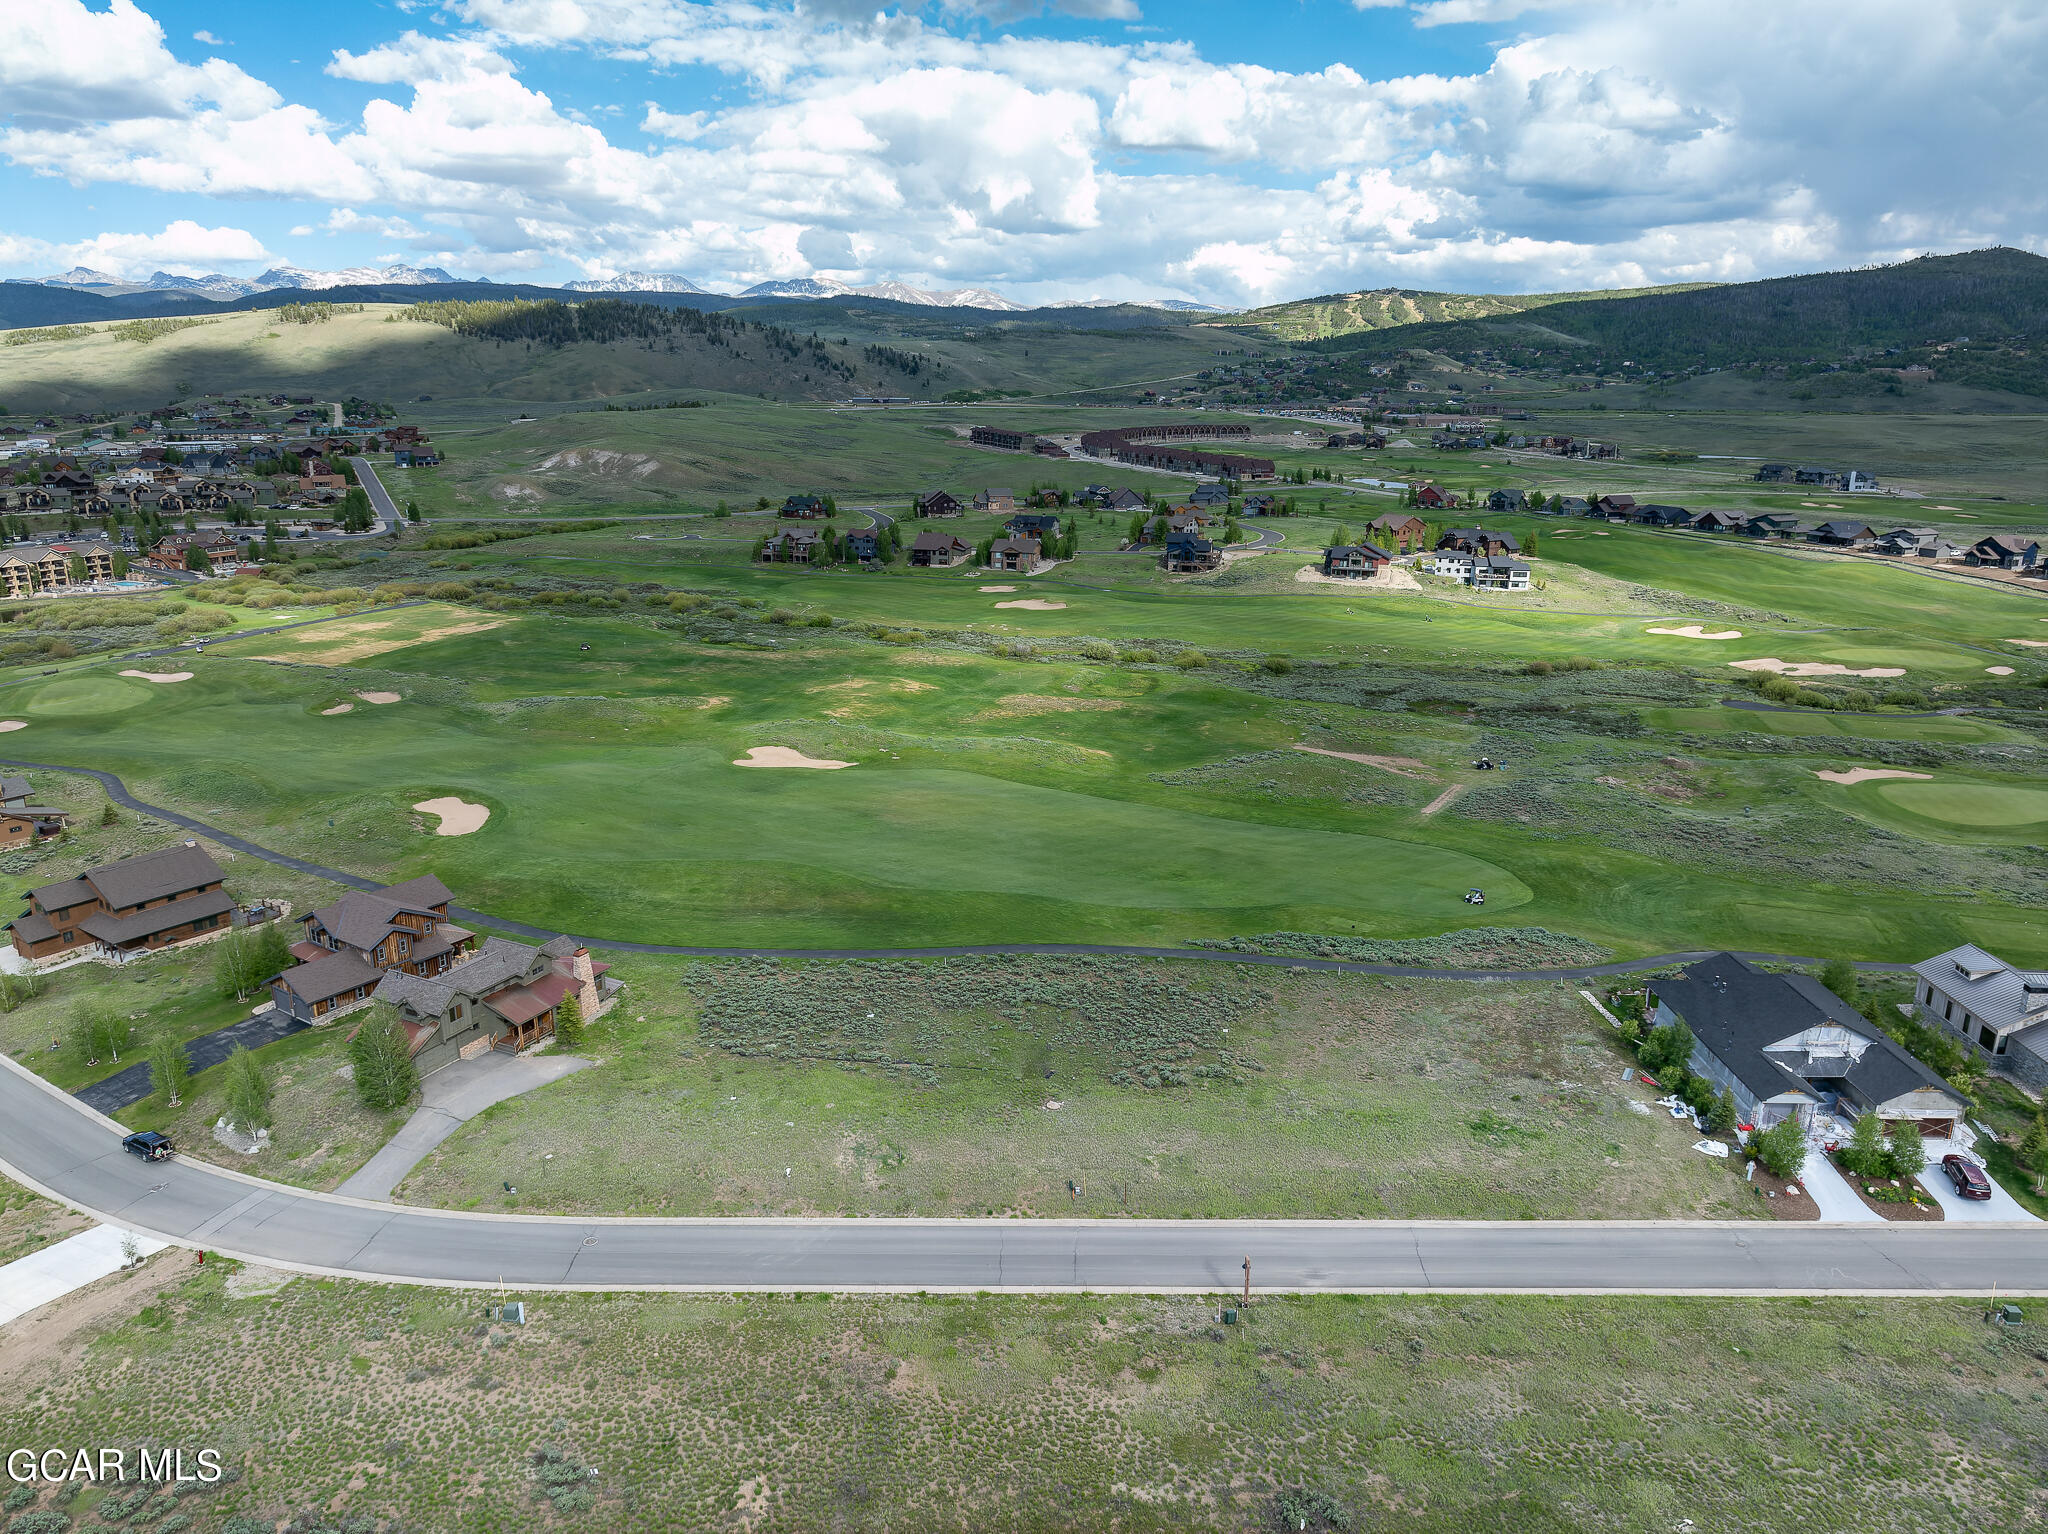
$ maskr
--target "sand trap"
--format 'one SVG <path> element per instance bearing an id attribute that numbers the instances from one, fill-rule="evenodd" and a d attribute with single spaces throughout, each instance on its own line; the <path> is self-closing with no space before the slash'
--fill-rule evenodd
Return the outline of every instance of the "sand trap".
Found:
<path id="1" fill-rule="evenodd" d="M 983 585 L 979 587 L 980 591 L 986 593 L 1004 593 L 1015 592 L 1018 588 L 1014 585 L 994 584 L 996 585 Z"/>
<path id="2" fill-rule="evenodd" d="M 0 721 L 0 732 L 6 732 L 18 730 L 27 727 L 27 721 Z"/>
<path id="3" fill-rule="evenodd" d="M 1943 504 L 1938 504 L 1933 509 L 1945 511 L 1959 511 L 1961 508 L 1955 506 Z"/>
<path id="4" fill-rule="evenodd" d="M 321 711 L 323 716 L 333 716 L 352 712 L 355 704 L 345 702 Z"/>
<path id="5" fill-rule="evenodd" d="M 1679 627 L 1650 627 L 1645 631 L 1652 634 L 1670 635 L 1705 640 L 1731 640 L 1743 637 L 1741 630 L 1706 631 L 1701 624 L 1691 624 Z"/>
<path id="6" fill-rule="evenodd" d="M 401 694 L 389 692 L 361 691 L 356 696 L 369 703 L 380 705 L 390 704 L 401 701 Z"/>
<path id="7" fill-rule="evenodd" d="M 741 767 L 800 768 L 833 770 L 846 768 L 857 764 L 851 762 L 810 758 L 793 749 L 776 746 L 750 748 L 746 757 L 734 760 L 733 765 Z"/>
<path id="8" fill-rule="evenodd" d="M 1592 532 L 1592 536 L 1611 536 L 1611 534 L 1605 531 L 1595 530 Z"/>
<path id="9" fill-rule="evenodd" d="M 1036 611 L 1049 611 L 1064 610 L 1067 605 L 1063 602 L 1032 598 L 1001 602 L 994 604 L 998 609 L 1018 609 Z"/>
<path id="10" fill-rule="evenodd" d="M 1991 666 L 1985 668 L 1988 674 L 1999 676 L 2009 676 L 2014 674 L 2014 668 L 2007 666 Z"/>
<path id="11" fill-rule="evenodd" d="M 1412 758 L 1345 752 L 1296 743 L 1293 747 L 1297 751 L 1345 760 L 1379 768 L 1402 776 L 1432 780 L 1434 776 L 1427 763 Z"/>
<path id="12" fill-rule="evenodd" d="M 131 677 L 157 683 L 176 683 L 191 679 L 195 674 L 188 671 L 169 673 L 151 673 L 131 668 L 118 673 L 124 677 Z"/>
<path id="13" fill-rule="evenodd" d="M 1870 678 L 1900 677 L 1906 674 L 1905 669 L 1897 667 L 1879 667 L 1856 669 L 1832 663 L 1791 663 L 1775 658 L 1761 658 L 1728 663 L 1731 667 L 1751 671 L 1768 671 L 1794 677 L 1835 676 L 1850 676 Z"/>
<path id="14" fill-rule="evenodd" d="M 2035 648 L 2048 648 L 2048 641 L 2023 638 L 2016 638 L 2007 641 L 2007 642 L 2026 647 Z"/>
<path id="15" fill-rule="evenodd" d="M 1930 774 L 1894 769 L 1856 768 L 1843 771 L 1816 771 L 1815 777 L 1839 784 L 1852 785 L 1868 780 L 1883 779 L 1930 780 Z"/>
<path id="16" fill-rule="evenodd" d="M 416 811 L 437 816 L 441 822 L 435 834 L 442 836 L 455 836 L 469 834 L 481 828 L 490 816 L 490 809 L 486 806 L 468 803 L 458 797 L 446 796 L 416 803 L 411 807 Z"/>

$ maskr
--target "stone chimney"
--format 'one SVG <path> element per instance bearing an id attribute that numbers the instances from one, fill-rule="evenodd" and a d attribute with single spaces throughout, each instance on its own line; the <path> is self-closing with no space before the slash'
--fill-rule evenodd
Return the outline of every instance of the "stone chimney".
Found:
<path id="1" fill-rule="evenodd" d="M 600 995 L 591 958 L 586 948 L 577 948 L 570 962 L 570 973 L 576 984 L 579 1006 L 586 1022 L 596 1019 L 600 1003 Z"/>

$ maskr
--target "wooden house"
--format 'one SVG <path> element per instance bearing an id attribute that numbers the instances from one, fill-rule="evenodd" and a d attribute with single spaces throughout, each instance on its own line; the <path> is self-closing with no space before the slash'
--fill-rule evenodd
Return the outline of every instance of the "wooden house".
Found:
<path id="1" fill-rule="evenodd" d="M 1007 515 L 1016 511 L 1016 500 L 1011 490 L 1001 487 L 988 487 L 974 497 L 973 504 L 976 510 L 999 515 Z"/>
<path id="2" fill-rule="evenodd" d="M 1011 536 L 995 541 L 991 546 L 989 568 L 1005 571 L 1028 572 L 1036 568 L 1042 557 L 1040 542 L 1036 538 Z"/>
<path id="3" fill-rule="evenodd" d="M 196 840 L 94 868 L 74 878 L 27 891 L 30 909 L 9 924 L 16 950 L 24 959 L 35 961 L 87 953 L 118 959 L 226 930 L 236 903 L 223 889 L 224 874 Z"/>
<path id="4" fill-rule="evenodd" d="M 826 514 L 825 500 L 818 495 L 794 494 L 786 498 L 778 513 L 781 517 L 811 520 L 824 518 Z"/>
<path id="5" fill-rule="evenodd" d="M 933 490 L 919 497 L 916 503 L 916 516 L 921 517 L 954 517 L 962 514 L 963 508 L 960 502 L 945 490 Z"/>
<path id="6" fill-rule="evenodd" d="M 1963 561 L 1971 566 L 2016 570 L 2031 570 L 2040 563 L 2041 545 L 2037 540 L 2021 535 L 1990 535 L 1979 540 L 1964 550 Z"/>
<path id="7" fill-rule="evenodd" d="M 441 975 L 464 960 L 474 943 L 476 934 L 448 921 L 451 893 L 437 877 L 429 875 L 374 891 L 353 892 L 300 918 L 303 936 L 291 949 L 297 963 L 270 980 L 272 1000 L 287 1015 L 314 1023 L 370 999 L 386 971 L 423 976 Z"/>
<path id="8" fill-rule="evenodd" d="M 1412 546 L 1419 547 L 1426 537 L 1427 525 L 1420 516 L 1406 512 L 1384 514 L 1375 518 L 1367 524 L 1367 531 L 1378 535 L 1381 539 L 1405 552 Z"/>
<path id="9" fill-rule="evenodd" d="M 1171 573 L 1195 573 L 1216 569 L 1222 562 L 1222 553 L 1213 542 L 1193 530 L 1170 532 L 1165 541 L 1160 559 L 1161 568 Z"/>
<path id="10" fill-rule="evenodd" d="M 571 938 L 559 937 L 537 946 L 492 936 L 471 957 L 443 972 L 422 976 L 395 970 L 384 973 L 372 995 L 376 1001 L 392 1003 L 407 1036 L 416 1068 L 423 1076 L 451 1063 L 495 1050 L 517 1052 L 553 1035 L 562 1001 L 573 995 L 586 1022 L 603 1014 L 622 987 Z"/>
<path id="11" fill-rule="evenodd" d="M 782 562 L 813 563 L 823 543 L 822 534 L 802 529 L 789 529 L 768 536 L 763 543 L 761 557 L 764 562 Z"/>
<path id="12" fill-rule="evenodd" d="M 954 534 L 928 529 L 918 533 L 909 548 L 909 563 L 915 566 L 948 567 L 959 563 L 972 553 L 971 546 Z"/>
<path id="13" fill-rule="evenodd" d="M 1332 546 L 1324 549 L 1321 567 L 1322 573 L 1327 576 L 1350 578 L 1372 578 L 1384 566 L 1391 562 L 1393 555 L 1374 544 L 1362 542 L 1358 544 Z"/>

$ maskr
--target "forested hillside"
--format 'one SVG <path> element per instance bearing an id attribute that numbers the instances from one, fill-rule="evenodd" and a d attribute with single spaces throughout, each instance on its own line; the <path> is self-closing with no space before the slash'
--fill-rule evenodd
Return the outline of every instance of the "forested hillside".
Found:
<path id="1" fill-rule="evenodd" d="M 2048 393 L 2048 362 L 2040 351 L 2048 325 L 2048 259 L 2007 247 L 1858 271 L 1818 274 L 1681 291 L 1546 304 L 1507 317 L 1411 325 L 1309 343 L 1316 351 L 1390 353 L 1416 348 L 1462 356 L 1487 351 L 1509 364 L 1538 367 L 1566 362 L 1573 371 L 1629 371 L 1639 376 L 1752 366 L 1786 370 L 1926 365 L 1947 381 L 2035 394 Z"/>

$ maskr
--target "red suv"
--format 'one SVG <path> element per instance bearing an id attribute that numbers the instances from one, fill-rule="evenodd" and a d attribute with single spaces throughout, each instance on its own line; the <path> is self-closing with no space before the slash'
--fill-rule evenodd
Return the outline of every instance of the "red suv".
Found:
<path id="1" fill-rule="evenodd" d="M 1982 1168 L 1960 1155 L 1951 1153 L 1942 1157 L 1942 1166 L 1959 1196 L 1967 1200 L 1988 1201 L 1992 1196 L 1992 1187 L 1987 1175 Z"/>

